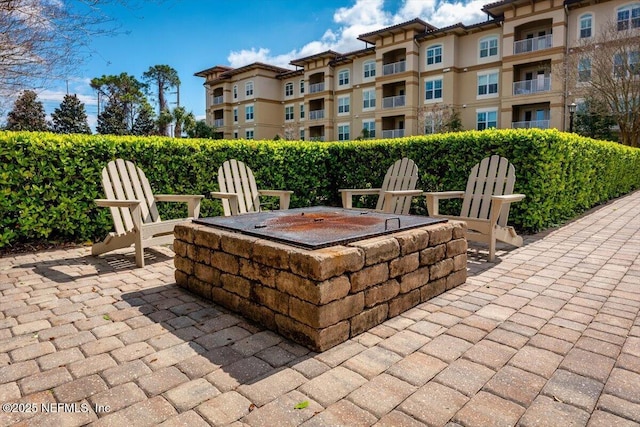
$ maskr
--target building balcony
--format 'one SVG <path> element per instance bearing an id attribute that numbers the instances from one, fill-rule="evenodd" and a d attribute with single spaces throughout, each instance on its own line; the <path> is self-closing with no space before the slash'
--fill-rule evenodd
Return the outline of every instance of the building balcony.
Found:
<path id="1" fill-rule="evenodd" d="M 215 96 L 213 99 L 213 105 L 218 105 L 223 103 L 223 96 Z"/>
<path id="2" fill-rule="evenodd" d="M 324 119 L 325 115 L 324 116 L 324 111 L 323 109 L 321 110 L 314 110 L 309 112 L 309 119 L 312 120 L 317 120 Z"/>
<path id="3" fill-rule="evenodd" d="M 551 77 L 547 77 L 543 79 L 529 80 L 519 81 L 513 83 L 513 95 L 529 94 L 543 92 L 547 92 L 551 90 Z"/>
<path id="4" fill-rule="evenodd" d="M 405 102 L 405 95 L 401 95 L 397 96 L 387 97 L 383 98 L 383 103 L 382 107 L 385 108 L 391 108 L 402 107 L 406 105 Z"/>
<path id="5" fill-rule="evenodd" d="M 548 34 L 543 36 L 527 39 L 516 41 L 514 43 L 514 54 L 528 53 L 531 52 L 546 49 L 553 47 L 553 34 Z"/>
<path id="6" fill-rule="evenodd" d="M 534 121 L 526 121 L 512 122 L 512 128 L 530 128 L 549 129 L 550 121 L 551 120 L 538 120 Z"/>
<path id="7" fill-rule="evenodd" d="M 309 84 L 309 93 L 315 93 L 320 92 L 325 90 L 325 86 L 324 82 L 320 82 L 322 83 Z"/>
<path id="8" fill-rule="evenodd" d="M 404 137 L 405 133 L 405 129 L 394 129 L 392 130 L 382 130 L 382 138 L 384 139 L 395 138 L 399 138 Z"/>
<path id="9" fill-rule="evenodd" d="M 224 119 L 215 119 L 214 122 L 214 126 L 217 127 L 223 127 L 224 125 Z"/>
<path id="10" fill-rule="evenodd" d="M 406 62 L 405 60 L 397 62 L 383 65 L 383 75 L 390 75 L 399 73 L 407 71 L 406 70 Z"/>

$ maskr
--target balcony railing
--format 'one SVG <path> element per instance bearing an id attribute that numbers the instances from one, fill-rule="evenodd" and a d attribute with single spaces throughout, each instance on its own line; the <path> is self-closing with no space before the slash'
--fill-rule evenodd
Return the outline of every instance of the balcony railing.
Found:
<path id="1" fill-rule="evenodd" d="M 310 141 L 325 141 L 325 136 L 323 135 L 321 136 L 314 136 L 310 137 Z"/>
<path id="2" fill-rule="evenodd" d="M 550 48 L 553 46 L 553 40 L 552 34 L 544 35 L 544 36 L 516 41 L 514 43 L 514 54 L 526 53 Z"/>
<path id="3" fill-rule="evenodd" d="M 392 63 L 383 65 L 383 75 L 388 75 L 400 73 L 406 71 L 406 62 L 405 60 L 394 63 Z"/>
<path id="4" fill-rule="evenodd" d="M 383 139 L 392 138 L 397 138 L 404 137 L 404 134 L 405 130 L 403 129 L 396 129 L 392 130 L 382 130 L 382 137 Z"/>
<path id="5" fill-rule="evenodd" d="M 550 77 L 546 77 L 543 79 L 529 80 L 519 81 L 513 83 L 513 95 L 528 94 L 542 92 L 546 92 L 551 90 L 551 81 Z"/>
<path id="6" fill-rule="evenodd" d="M 213 105 L 218 105 L 223 103 L 223 96 L 215 96 L 213 99 Z"/>
<path id="7" fill-rule="evenodd" d="M 537 120 L 533 121 L 526 121 L 512 122 L 512 128 L 530 128 L 549 129 L 550 121 L 548 120 Z"/>
<path id="8" fill-rule="evenodd" d="M 216 127 L 220 127 L 224 126 L 224 119 L 215 119 L 214 122 L 214 126 Z"/>
<path id="9" fill-rule="evenodd" d="M 323 109 L 321 110 L 314 110 L 309 112 L 309 119 L 311 120 L 315 120 L 324 119 L 324 111 Z"/>
<path id="10" fill-rule="evenodd" d="M 309 87 L 309 93 L 315 93 L 319 92 L 324 91 L 325 86 L 324 82 L 322 82 L 320 83 L 310 84 Z"/>
<path id="11" fill-rule="evenodd" d="M 405 95 L 398 95 L 400 96 L 387 97 L 383 98 L 383 108 L 392 108 L 405 106 Z"/>

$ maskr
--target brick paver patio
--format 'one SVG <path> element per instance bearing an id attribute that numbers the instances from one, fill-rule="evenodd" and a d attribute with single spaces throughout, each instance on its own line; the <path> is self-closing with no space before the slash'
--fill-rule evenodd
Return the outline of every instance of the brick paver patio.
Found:
<path id="1" fill-rule="evenodd" d="M 98 258 L 90 257 L 88 248 L 48 251 L 0 258 L 0 403 L 0 425 L 67 426 L 219 425 L 282 426 L 292 425 L 465 426 L 633 426 L 640 422 L 640 191 L 608 204 L 555 231 L 527 238 L 522 249 L 498 252 L 498 263 L 486 263 L 483 252 L 469 251 L 469 277 L 466 283 L 322 354 L 312 353 L 174 285 L 172 253 L 167 247 L 148 252 L 147 267 L 137 270 L 130 250 Z"/>

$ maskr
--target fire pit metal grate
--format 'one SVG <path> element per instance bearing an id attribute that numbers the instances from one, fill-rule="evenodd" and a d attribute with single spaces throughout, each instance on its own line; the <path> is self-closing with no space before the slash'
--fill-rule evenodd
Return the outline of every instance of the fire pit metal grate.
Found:
<path id="1" fill-rule="evenodd" d="M 312 250 L 338 245 L 342 245 L 369 238 L 396 232 L 444 222 L 448 220 L 419 216 L 386 214 L 376 212 L 327 207 L 311 207 L 277 211 L 271 211 L 227 217 L 218 217 L 194 219 L 195 223 L 241 233 Z"/>

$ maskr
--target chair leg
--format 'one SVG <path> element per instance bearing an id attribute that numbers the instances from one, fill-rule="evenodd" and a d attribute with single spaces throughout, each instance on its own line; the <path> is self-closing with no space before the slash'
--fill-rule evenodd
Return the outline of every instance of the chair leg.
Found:
<path id="1" fill-rule="evenodd" d="M 496 237 L 494 232 L 494 228 L 490 233 L 489 246 L 489 261 L 492 262 L 495 260 L 496 242 Z"/>

